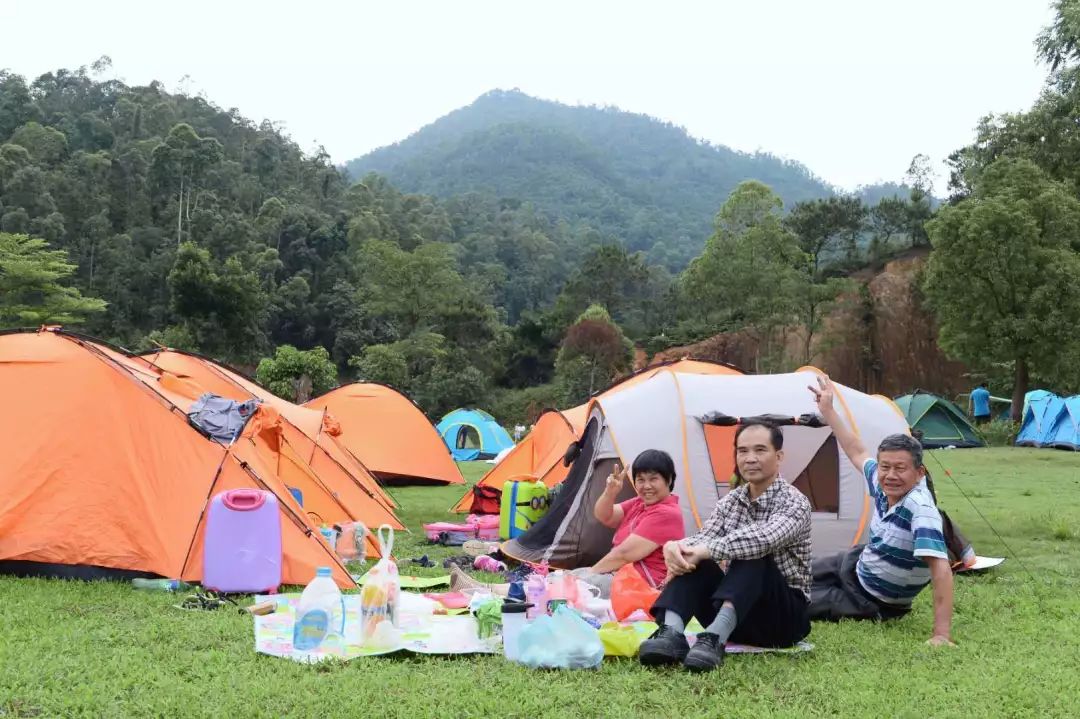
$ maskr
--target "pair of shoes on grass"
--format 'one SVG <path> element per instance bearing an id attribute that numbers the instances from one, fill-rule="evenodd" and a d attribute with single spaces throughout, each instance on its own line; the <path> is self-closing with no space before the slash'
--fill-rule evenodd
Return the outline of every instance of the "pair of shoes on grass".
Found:
<path id="1" fill-rule="evenodd" d="M 639 661 L 646 666 L 656 666 L 681 664 L 690 671 L 699 672 L 711 671 L 719 667 L 723 662 L 725 654 L 724 646 L 715 633 L 703 632 L 698 634 L 695 644 L 691 647 L 683 632 L 662 624 L 653 635 L 642 643 L 639 652 Z"/>

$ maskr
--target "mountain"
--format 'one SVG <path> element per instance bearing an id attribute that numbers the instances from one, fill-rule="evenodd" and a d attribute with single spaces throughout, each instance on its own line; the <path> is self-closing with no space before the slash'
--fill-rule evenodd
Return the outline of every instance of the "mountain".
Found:
<path id="1" fill-rule="evenodd" d="M 534 98 L 516 90 L 495 90 L 431 123 L 404 140 L 348 162 L 345 167 L 354 180 L 374 171 L 404 191 L 445 197 L 476 192 L 529 202 L 553 218 L 596 229 L 603 238 L 616 237 L 632 250 L 647 250 L 650 260 L 678 270 L 698 254 L 712 231 L 713 217 L 725 199 L 741 181 L 754 178 L 770 185 L 790 207 L 794 202 L 830 196 L 835 191 L 801 164 L 763 153 L 748 154 L 695 139 L 680 127 L 643 115 L 608 107 L 572 106 Z"/>

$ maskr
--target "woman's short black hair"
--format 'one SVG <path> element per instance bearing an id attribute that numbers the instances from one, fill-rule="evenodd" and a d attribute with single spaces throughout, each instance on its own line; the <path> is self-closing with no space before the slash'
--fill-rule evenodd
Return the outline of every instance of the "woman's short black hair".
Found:
<path id="1" fill-rule="evenodd" d="M 642 452 L 635 458 L 632 467 L 632 477 L 636 477 L 640 473 L 652 471 L 661 475 L 667 482 L 670 490 L 674 489 L 676 475 L 674 462 L 671 456 L 663 450 L 650 449 Z"/>
<path id="2" fill-rule="evenodd" d="M 734 441 L 736 447 L 739 438 L 743 432 L 752 427 L 762 427 L 768 430 L 770 434 L 770 442 L 774 450 L 781 450 L 783 446 L 784 437 L 781 429 L 774 424 L 763 421 L 754 421 L 749 423 L 740 425 L 735 434 Z"/>

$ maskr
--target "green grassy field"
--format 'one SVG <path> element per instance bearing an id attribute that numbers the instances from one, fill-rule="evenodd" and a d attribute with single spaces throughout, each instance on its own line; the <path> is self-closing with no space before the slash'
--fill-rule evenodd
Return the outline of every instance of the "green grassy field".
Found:
<path id="1" fill-rule="evenodd" d="M 252 620 L 233 611 L 185 612 L 171 608 L 175 596 L 138 592 L 122 584 L 0 579 L 0 717 L 464 717 L 719 716 L 1066 717 L 1080 712 L 1080 455 L 1048 450 L 994 449 L 937 452 L 973 503 L 1018 555 L 990 574 L 957 578 L 954 649 L 925 646 L 931 624 L 930 595 L 925 591 L 908 617 L 890 624 L 850 623 L 813 627 L 814 652 L 799 656 L 734 656 L 716 674 L 691 676 L 678 670 L 645 670 L 631 660 L 607 660 L 599 671 L 529 671 L 495 656 L 438 658 L 408 655 L 310 667 L 254 653 Z M 940 500 L 984 555 L 1004 556 L 1007 550 L 931 458 Z M 403 488 L 394 491 L 407 526 L 442 518 L 462 488 Z M 439 574 L 445 570 L 413 570 L 406 560 L 423 553 L 439 559 L 452 552 L 424 545 L 420 533 L 398 539 L 396 550 L 404 573 Z M 471 482 L 489 465 L 464 467 Z"/>

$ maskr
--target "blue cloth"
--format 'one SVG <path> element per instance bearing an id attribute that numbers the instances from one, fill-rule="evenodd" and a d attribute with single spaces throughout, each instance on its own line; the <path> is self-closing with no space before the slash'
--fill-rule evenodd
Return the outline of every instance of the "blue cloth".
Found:
<path id="1" fill-rule="evenodd" d="M 991 414 L 990 401 L 991 394 L 986 388 L 978 387 L 971 394 L 971 399 L 973 407 L 973 416 L 978 417 L 986 417 Z"/>
<path id="2" fill-rule="evenodd" d="M 924 558 L 938 558 L 948 560 L 948 556 L 941 517 L 924 479 L 891 508 L 879 482 L 876 459 L 868 459 L 864 467 L 864 474 L 876 509 L 870 527 L 870 541 L 863 550 L 856 567 L 856 573 L 862 587 L 873 596 L 883 602 L 896 605 L 909 605 L 922 588 L 930 582 L 930 570 Z"/>

